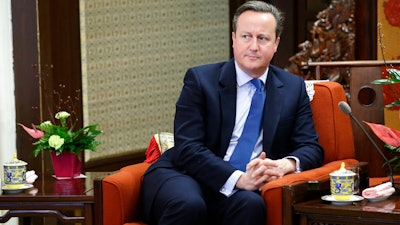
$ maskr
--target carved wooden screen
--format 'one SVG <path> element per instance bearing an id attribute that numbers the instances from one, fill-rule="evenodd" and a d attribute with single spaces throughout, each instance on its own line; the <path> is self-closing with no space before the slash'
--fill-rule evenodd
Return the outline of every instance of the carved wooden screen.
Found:
<path id="1" fill-rule="evenodd" d="M 291 72 L 303 77 L 306 79 L 316 79 L 316 75 L 314 71 L 309 69 L 308 62 L 337 61 L 354 60 L 355 22 L 354 14 L 355 6 L 355 0 L 332 0 L 330 6 L 319 12 L 315 21 L 310 31 L 310 39 L 298 45 L 300 51 L 289 58 L 290 64 L 286 69 Z M 321 68 L 320 79 L 327 79 L 338 82 L 348 87 L 349 81 L 348 73 L 343 68 L 337 67 L 329 67 L 327 68 Z"/>

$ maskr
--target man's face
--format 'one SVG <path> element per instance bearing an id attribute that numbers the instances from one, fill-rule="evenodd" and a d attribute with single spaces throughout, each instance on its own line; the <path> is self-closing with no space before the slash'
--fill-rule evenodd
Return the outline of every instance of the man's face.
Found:
<path id="1" fill-rule="evenodd" d="M 259 77 L 265 72 L 277 49 L 280 39 L 276 37 L 276 21 L 273 15 L 269 13 L 265 13 L 250 11 L 246 11 L 240 15 L 238 19 L 236 32 L 232 32 L 233 48 L 235 60 L 240 68 L 249 75 L 253 77 Z"/>

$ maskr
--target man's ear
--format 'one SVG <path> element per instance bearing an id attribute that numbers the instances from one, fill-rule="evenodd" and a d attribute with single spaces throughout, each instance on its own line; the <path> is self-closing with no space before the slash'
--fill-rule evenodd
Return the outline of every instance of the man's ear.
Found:
<path id="1" fill-rule="evenodd" d="M 236 38 L 236 33 L 234 32 L 232 32 L 232 37 L 231 35 L 232 39 L 232 47 L 233 49 L 234 45 Z"/>
<path id="2" fill-rule="evenodd" d="M 277 37 L 275 43 L 275 47 L 274 52 L 276 52 L 278 48 L 280 41 L 280 37 L 281 36 Z"/>

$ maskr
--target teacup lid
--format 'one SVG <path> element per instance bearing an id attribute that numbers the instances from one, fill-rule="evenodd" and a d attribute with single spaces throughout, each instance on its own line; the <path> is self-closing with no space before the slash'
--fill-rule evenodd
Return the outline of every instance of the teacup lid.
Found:
<path id="1" fill-rule="evenodd" d="M 332 173 L 328 174 L 331 176 L 354 176 L 356 175 L 353 171 L 349 170 L 348 171 L 345 167 L 345 163 L 343 162 L 342 161 L 340 169 L 332 172 Z"/>
<path id="2" fill-rule="evenodd" d="M 17 159 L 17 156 L 18 155 L 14 154 L 13 159 L 10 161 L 5 163 L 4 166 L 20 166 L 27 165 L 27 163 L 21 160 Z"/>

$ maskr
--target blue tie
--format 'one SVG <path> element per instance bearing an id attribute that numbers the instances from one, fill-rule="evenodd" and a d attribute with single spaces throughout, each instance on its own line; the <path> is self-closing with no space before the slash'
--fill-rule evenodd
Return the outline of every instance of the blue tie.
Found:
<path id="1" fill-rule="evenodd" d="M 252 154 L 262 126 L 262 122 L 263 110 L 265 98 L 265 94 L 262 88 L 264 83 L 259 79 L 251 80 L 252 84 L 257 88 L 252 98 L 252 100 L 249 113 L 246 120 L 242 133 L 234 150 L 230 159 L 230 163 L 237 169 L 245 172 L 247 163 L 249 162 Z"/>

